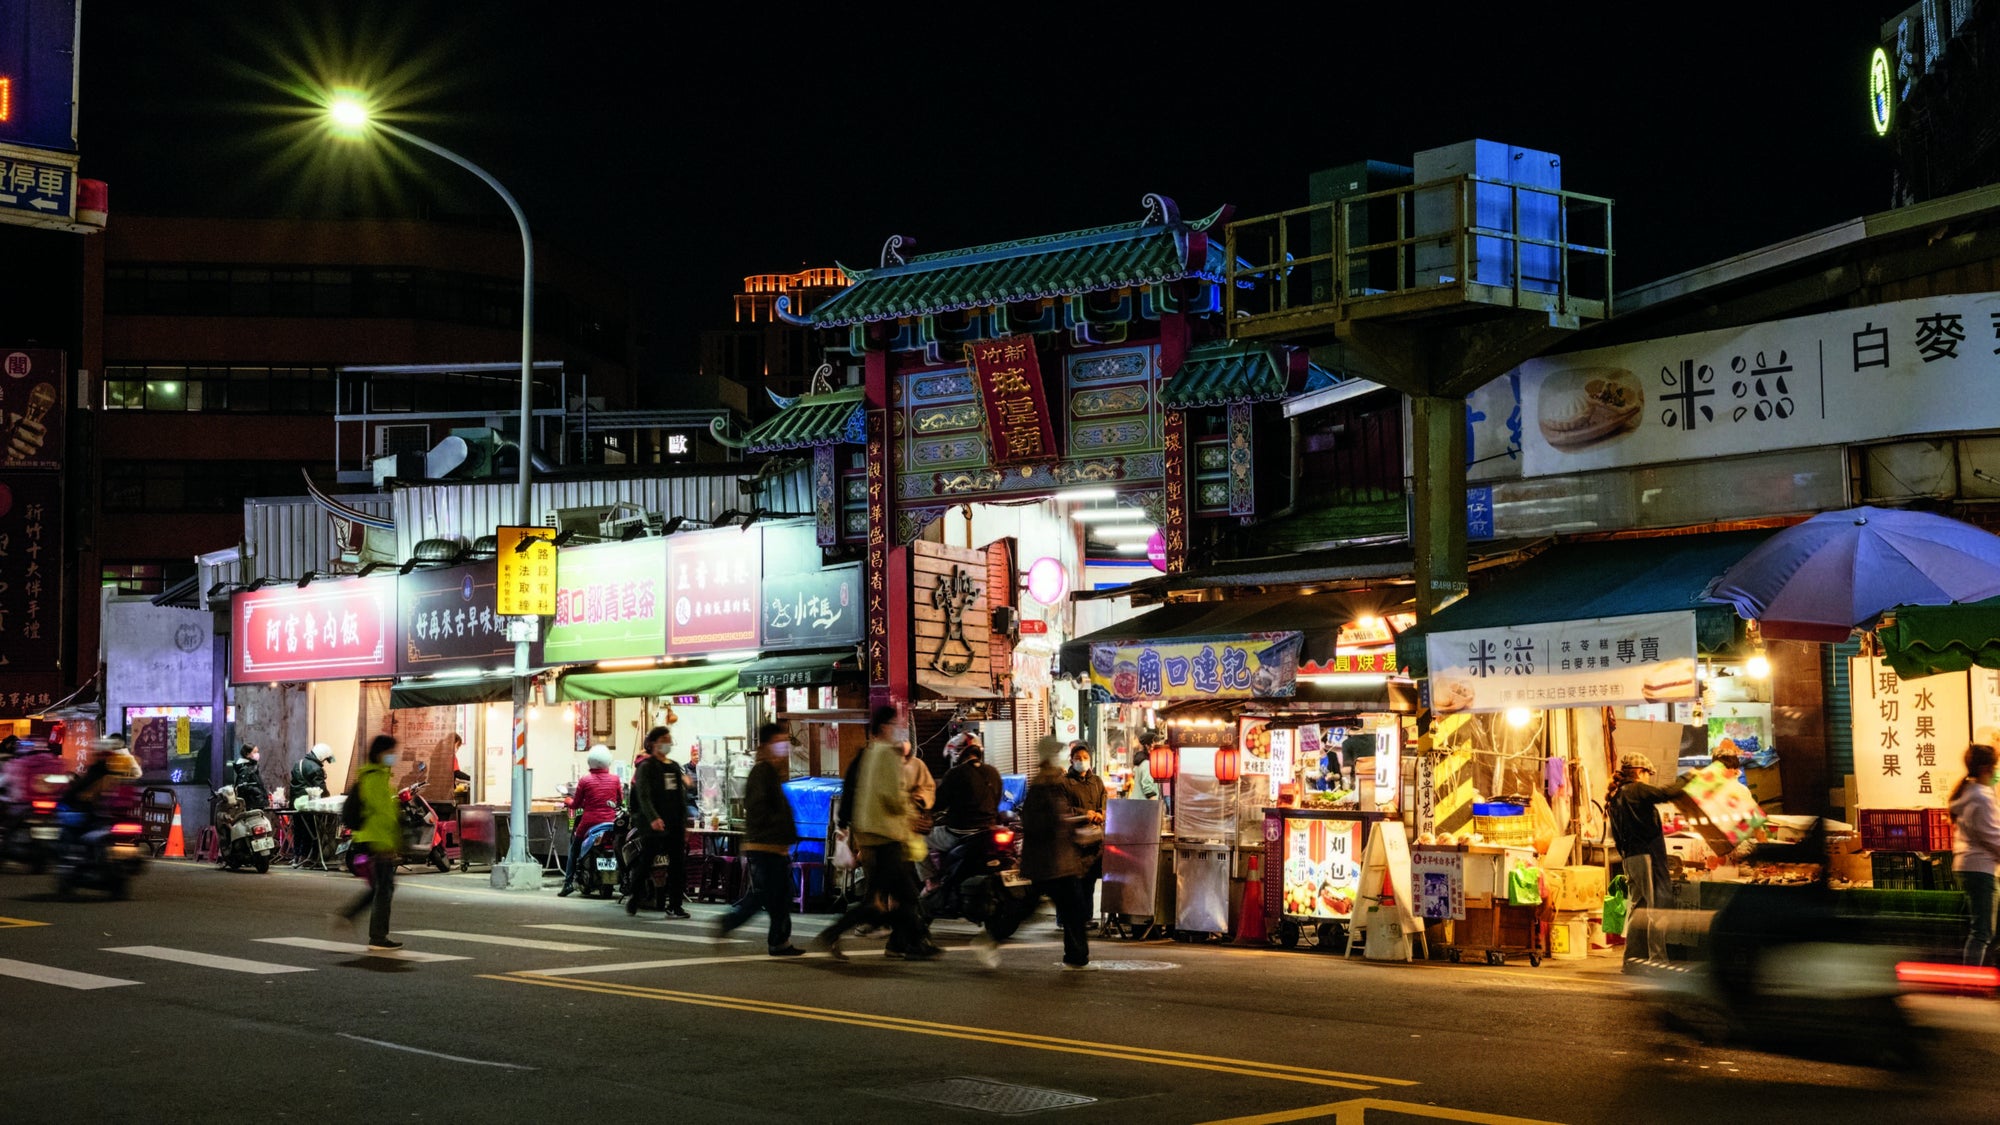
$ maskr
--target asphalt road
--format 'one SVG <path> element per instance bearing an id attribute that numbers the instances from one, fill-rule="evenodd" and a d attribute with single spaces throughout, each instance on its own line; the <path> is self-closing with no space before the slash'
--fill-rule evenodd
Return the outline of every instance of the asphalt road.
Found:
<path id="1" fill-rule="evenodd" d="M 292 1120 L 510 1122 L 984 1122 L 1007 1118 L 1104 1122 L 1541 1122 L 1854 1121 L 1991 1122 L 2000 1116 L 2000 1000 L 1925 998 L 1922 1017 L 1947 1026 L 1927 1072 L 1899 1073 L 1697 1044 L 1660 1028 L 1653 1006 L 1601 963 L 1377 965 L 1327 954 L 1097 940 L 1098 973 L 1062 973 L 1053 925 L 1032 921 L 991 972 L 966 952 L 969 926 L 938 923 L 947 956 L 926 964 L 883 960 L 878 940 L 850 940 L 851 961 L 765 956 L 761 920 L 718 943 L 701 904 L 692 923 L 630 918 L 611 903 L 490 891 L 483 876 L 409 874 L 400 881 L 394 922 L 409 951 L 397 957 L 360 953 L 361 931 L 333 931 L 326 915 L 360 890 L 357 880 L 321 873 L 234 874 L 181 862 L 153 864 L 131 901 L 55 900 L 47 877 L 0 873 L 0 1014 L 13 1058 L 0 1077 L 0 1122 Z M 801 918 L 800 945 L 827 919 Z"/>

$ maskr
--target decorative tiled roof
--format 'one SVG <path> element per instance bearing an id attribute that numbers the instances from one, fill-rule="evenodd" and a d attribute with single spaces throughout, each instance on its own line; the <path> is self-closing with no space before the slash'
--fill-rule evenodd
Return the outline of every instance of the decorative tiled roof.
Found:
<path id="1" fill-rule="evenodd" d="M 1181 410 L 1250 402 L 1271 401 L 1284 398 L 1288 390 L 1287 354 L 1283 346 L 1220 340 L 1190 347 L 1179 369 L 1165 382 L 1160 393 L 1161 406 Z"/>
<path id="2" fill-rule="evenodd" d="M 841 266 L 853 283 L 806 315 L 811 324 L 825 328 L 1152 285 L 1192 278 L 1218 283 L 1225 273 L 1225 254 L 1219 240 L 1208 238 L 1209 228 L 1224 217 L 1226 208 L 1202 219 L 1183 222 L 1169 200 L 1137 222 L 952 251 L 901 257 L 899 237 L 884 247 L 884 266 L 869 271 Z"/>
<path id="3" fill-rule="evenodd" d="M 760 453 L 864 440 L 864 413 L 862 388 L 852 387 L 826 393 L 805 395 L 792 400 L 774 416 L 759 424 L 747 435 L 745 447 L 749 452 Z"/>

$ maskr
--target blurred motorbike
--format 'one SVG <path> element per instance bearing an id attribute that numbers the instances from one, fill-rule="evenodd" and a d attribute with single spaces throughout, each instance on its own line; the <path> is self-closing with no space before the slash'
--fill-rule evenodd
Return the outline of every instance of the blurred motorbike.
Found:
<path id="1" fill-rule="evenodd" d="M 1886 931 L 1879 917 L 1850 909 L 1829 882 L 1825 830 L 1817 823 L 1802 841 L 1754 846 L 1738 863 L 1753 867 L 1760 864 L 1817 865 L 1818 875 L 1806 884 L 1740 884 L 1717 911 L 1641 910 L 1627 922 L 1626 973 L 1644 982 L 1668 1026 L 1708 1042 L 1735 1044 L 1801 1057 L 1834 1058 L 1883 1067 L 1923 1066 L 1931 1040 L 1929 1030 L 1912 1023 L 1903 1001 L 1912 990 L 1898 968 L 1927 954 L 1907 944 L 1909 935 Z"/>
<path id="2" fill-rule="evenodd" d="M 959 918 L 981 924 L 998 910 L 1003 900 L 1025 895 L 1025 881 L 1011 878 L 1018 866 L 1019 832 L 1012 824 L 1004 822 L 963 835 L 947 851 L 932 854 L 938 877 L 924 890 L 919 906 L 929 918 Z"/>

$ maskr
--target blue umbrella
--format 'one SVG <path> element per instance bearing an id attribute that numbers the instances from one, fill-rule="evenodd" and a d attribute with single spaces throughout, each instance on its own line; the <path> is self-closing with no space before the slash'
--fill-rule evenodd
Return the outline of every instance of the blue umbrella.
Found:
<path id="1" fill-rule="evenodd" d="M 2000 537 L 1960 521 L 1925 512 L 1862 507 L 1823 513 L 1774 535 L 1717 578 L 1708 589 L 1708 601 L 1732 605 L 1742 617 L 1758 621 L 1763 635 L 1773 638 L 1839 642 L 1886 610 L 1899 605 L 1943 605 L 2000 596 Z"/>

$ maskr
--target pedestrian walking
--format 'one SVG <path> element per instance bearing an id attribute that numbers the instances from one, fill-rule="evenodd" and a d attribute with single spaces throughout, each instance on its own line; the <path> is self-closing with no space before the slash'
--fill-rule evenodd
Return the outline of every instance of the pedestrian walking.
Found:
<path id="1" fill-rule="evenodd" d="M 353 919 L 364 910 L 370 910 L 368 940 L 371 951 L 391 951 L 403 948 L 401 943 L 390 938 L 389 927 L 396 869 L 400 859 L 401 832 L 392 790 L 391 772 L 398 759 L 398 742 L 389 735 L 377 735 L 369 744 L 366 763 L 360 767 L 346 800 L 359 802 L 358 826 L 352 829 L 351 846 L 366 853 L 369 888 L 338 916 L 343 924 L 351 926 Z"/>
<path id="2" fill-rule="evenodd" d="M 691 917 L 684 909 L 686 866 L 687 777 L 683 768 L 670 759 L 671 743 L 667 727 L 657 725 L 644 738 L 645 757 L 641 760 L 632 783 L 632 801 L 635 811 L 634 822 L 642 829 L 641 848 L 632 871 L 633 889 L 624 906 L 629 916 L 638 913 L 641 888 L 648 886 L 656 859 L 664 854 L 668 860 L 665 917 L 682 920 Z"/>
<path id="3" fill-rule="evenodd" d="M 1971 906 L 1970 931 L 1962 958 L 1965 965 L 1986 965 L 1995 934 L 1996 916 L 1996 869 L 2000 869 L 2000 818 L 1993 789 L 2000 754 L 1992 745 L 1972 744 L 1965 753 L 1966 775 L 1952 791 L 1949 804 L 1953 827 L 1953 872 L 1960 886 L 1965 890 Z"/>
<path id="4" fill-rule="evenodd" d="M 1088 904 L 1084 897 L 1084 863 L 1075 835 L 1090 822 L 1076 804 L 1059 764 L 1060 742 L 1050 735 L 1038 744 L 1039 769 L 1030 781 L 1021 809 L 1023 847 L 1019 871 L 1031 881 L 1031 894 L 988 920 L 985 931 L 974 940 L 974 951 L 987 968 L 997 968 L 999 946 L 1008 940 L 1045 897 L 1054 906 L 1063 937 L 1063 970 L 1070 971 L 1094 970 L 1089 959 Z"/>
<path id="5" fill-rule="evenodd" d="M 611 771 L 613 756 L 609 747 L 599 744 L 592 747 L 586 757 L 588 772 L 577 784 L 574 793 L 564 802 L 576 812 L 564 881 L 557 897 L 566 897 L 574 892 L 584 840 L 594 826 L 614 822 L 622 792 L 622 784 Z"/>
<path id="6" fill-rule="evenodd" d="M 745 823 L 741 848 L 750 871 L 750 888 L 718 922 L 717 937 L 726 936 L 761 910 L 768 914 L 767 951 L 773 957 L 799 956 L 805 951 L 790 944 L 792 904 L 791 851 L 799 839 L 793 812 L 782 785 L 789 768 L 790 730 L 785 724 L 768 723 L 760 728 L 756 759 L 746 781 L 743 798 Z"/>
<path id="7" fill-rule="evenodd" d="M 855 905 L 820 933 L 813 943 L 836 959 L 844 960 L 840 937 L 857 926 L 888 923 L 892 931 L 886 955 L 896 959 L 927 960 L 941 952 L 928 939 L 916 908 L 918 893 L 911 874 L 916 850 L 926 847 L 921 837 L 913 835 L 909 793 L 904 779 L 902 745 L 908 738 L 894 706 L 880 706 L 870 716 L 870 741 L 850 770 L 854 781 L 840 803 L 847 809 L 852 844 L 862 867 L 865 883 L 863 896 Z"/>

